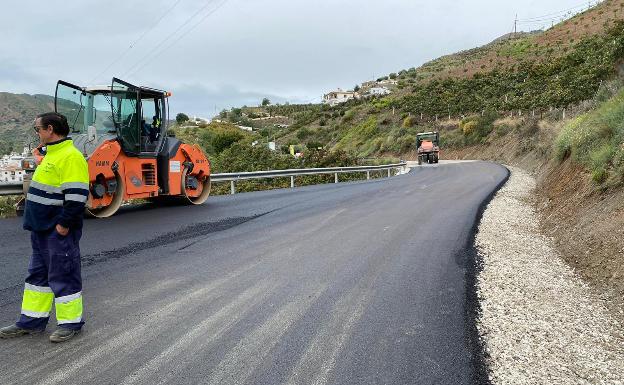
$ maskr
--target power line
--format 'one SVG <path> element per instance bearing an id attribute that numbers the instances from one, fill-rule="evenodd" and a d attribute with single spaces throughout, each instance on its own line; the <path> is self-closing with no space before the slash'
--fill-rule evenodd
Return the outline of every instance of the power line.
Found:
<path id="1" fill-rule="evenodd" d="M 152 56 L 155 56 L 154 52 L 160 53 L 159 49 L 185 27 L 189 24 L 188 23 L 204 11 L 210 6 L 214 4 L 218 0 L 208 0 L 206 4 L 184 21 L 171 33 L 159 42 L 156 46 L 151 49 L 149 54 L 145 57 L 140 59 L 133 64 L 126 72 L 127 73 L 123 76 L 127 76 L 135 73 L 137 69 L 144 67 L 144 62 L 148 62 L 152 60 Z"/>
<path id="2" fill-rule="evenodd" d="M 221 0 L 214 9 L 211 10 L 206 14 L 196 23 L 186 30 L 183 34 L 179 36 L 168 45 L 167 46 L 152 54 L 154 58 L 171 48 L 179 41 L 186 36 L 198 26 L 206 19 L 213 14 L 223 6 L 229 0 Z M 142 65 L 130 73 L 129 72 L 129 77 L 135 74 L 144 68 L 144 67 L 153 62 L 153 58 L 148 57 L 144 61 Z"/>
<path id="3" fill-rule="evenodd" d="M 563 15 L 568 12 L 579 9 L 580 8 L 584 8 L 589 3 L 584 3 L 570 8 L 555 12 L 539 16 L 531 17 L 526 19 L 522 19 L 518 20 L 519 22 L 540 21 L 544 21 L 554 19 Z"/>
<path id="4" fill-rule="evenodd" d="M 546 19 L 555 18 L 561 15 L 578 9 L 582 9 L 584 8 L 586 4 L 580 4 L 580 5 L 559 11 L 542 15 L 538 16 L 530 17 L 526 19 L 521 19 L 521 21 L 531 21 L 541 19 Z"/>
<path id="5" fill-rule="evenodd" d="M 547 22 L 553 20 L 561 20 L 565 19 L 569 16 L 570 17 L 574 15 L 577 15 L 570 12 L 569 13 L 565 13 L 558 16 L 546 18 L 530 20 L 519 20 L 520 25 L 521 24 L 525 24 L 534 23 Z"/>
<path id="6" fill-rule="evenodd" d="M 162 15 L 150 28 L 146 30 L 134 41 L 116 58 L 105 68 L 97 75 L 86 84 L 90 84 L 98 78 L 108 70 L 114 65 L 120 61 L 131 49 L 135 47 L 138 42 L 139 42 L 160 23 L 182 0 L 177 0 L 172 6 L 165 11 Z"/>
<path id="7" fill-rule="evenodd" d="M 592 6 L 592 2 L 591 0 L 586 3 L 582 4 L 560 11 L 525 19 L 516 19 L 515 25 L 524 25 L 533 28 L 541 25 L 541 29 L 545 29 L 549 22 L 554 27 L 555 22 L 559 22 L 577 15 L 582 12 L 586 6 L 588 11 Z M 603 1 L 597 0 L 593 5 L 596 6 Z"/>

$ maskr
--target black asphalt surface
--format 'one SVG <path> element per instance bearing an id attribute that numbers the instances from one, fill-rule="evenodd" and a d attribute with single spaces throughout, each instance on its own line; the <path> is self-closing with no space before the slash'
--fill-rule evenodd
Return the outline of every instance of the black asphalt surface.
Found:
<path id="1" fill-rule="evenodd" d="M 47 339 L 54 327 L 54 317 L 45 334 L 0 341 L 0 384 L 479 384 L 479 347 L 472 343 L 474 326 L 469 314 L 470 242 L 479 207 L 508 174 L 505 168 L 485 161 L 420 167 L 392 178 L 213 197 L 203 206 L 142 207 L 127 209 L 107 220 L 86 220 L 82 242 L 85 311 L 87 322 L 82 335 L 64 344 L 51 344 Z M 10 325 L 18 316 L 30 249 L 28 233 L 22 230 L 20 219 L 0 220 L 0 325 Z"/>

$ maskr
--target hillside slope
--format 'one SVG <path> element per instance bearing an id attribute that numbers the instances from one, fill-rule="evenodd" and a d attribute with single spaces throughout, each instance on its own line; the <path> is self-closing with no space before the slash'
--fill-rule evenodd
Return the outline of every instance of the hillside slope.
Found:
<path id="1" fill-rule="evenodd" d="M 445 120 L 460 120 L 473 114 L 497 113 L 499 117 L 512 114 L 526 114 L 545 116 L 557 109 L 559 114 L 595 97 L 603 83 L 618 76 L 624 56 L 624 0 L 607 0 L 545 31 L 506 35 L 484 46 L 436 59 L 420 67 L 403 70 L 387 76 L 397 81 L 390 95 L 353 100 L 334 106 L 314 104 L 300 105 L 282 105 L 236 109 L 222 113 L 222 118 L 235 122 L 244 121 L 259 128 L 262 135 L 274 138 L 282 145 L 322 145 L 328 149 L 345 149 L 361 157 L 404 154 L 413 146 L 415 133 L 439 128 L 447 124 Z M 263 115 L 288 117 L 290 126 L 261 124 L 250 117 Z M 456 145 L 470 145 L 476 138 L 468 134 L 463 143 L 455 141 Z"/>
<path id="2" fill-rule="evenodd" d="M 4 92 L 0 92 L 0 154 L 6 154 L 14 150 L 21 152 L 24 145 L 30 143 L 34 138 L 32 131 L 33 121 L 36 115 L 42 113 L 54 110 L 54 97 L 43 95 L 15 94 Z"/>
<path id="3" fill-rule="evenodd" d="M 399 74 L 399 78 L 422 80 L 426 79 L 469 78 L 478 73 L 488 72 L 494 69 L 509 69 L 517 65 L 519 60 L 527 62 L 546 62 L 565 55 L 581 41 L 588 38 L 601 35 L 607 30 L 624 18 L 624 2 L 620 0 L 607 0 L 558 24 L 544 31 L 519 32 L 507 34 L 484 46 L 441 57 L 431 61 L 416 69 L 411 69 Z"/>

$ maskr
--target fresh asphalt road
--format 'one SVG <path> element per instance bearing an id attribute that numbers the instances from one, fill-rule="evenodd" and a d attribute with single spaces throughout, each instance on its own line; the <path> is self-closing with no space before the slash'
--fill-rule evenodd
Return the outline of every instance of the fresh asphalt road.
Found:
<path id="1" fill-rule="evenodd" d="M 0 384 L 469 384 L 478 382 L 477 347 L 469 341 L 474 327 L 468 314 L 469 253 L 466 249 L 480 204 L 507 175 L 505 168 L 485 161 L 419 167 L 405 175 L 384 179 L 211 197 L 205 205 L 128 209 L 106 220 L 86 220 L 82 242 L 86 326 L 81 336 L 62 344 L 51 344 L 47 338 L 54 325 L 44 334 L 0 341 Z M 29 238 L 17 219 L 0 220 L 0 323 L 8 325 L 16 319 L 21 303 L 22 280 L 28 267 Z"/>

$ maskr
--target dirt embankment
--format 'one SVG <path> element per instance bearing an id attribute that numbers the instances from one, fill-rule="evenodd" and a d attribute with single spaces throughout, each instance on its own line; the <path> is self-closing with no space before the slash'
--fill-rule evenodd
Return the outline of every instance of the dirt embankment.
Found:
<path id="1" fill-rule="evenodd" d="M 527 126 L 517 121 L 518 127 L 506 135 L 499 137 L 490 137 L 486 144 L 457 150 L 445 150 L 442 159 L 478 159 L 491 160 L 521 168 L 533 174 L 537 180 L 534 203 L 540 217 L 540 227 L 543 234 L 552 237 L 555 245 L 569 266 L 596 290 L 597 294 L 610 304 L 610 309 L 620 320 L 624 320 L 624 188 L 603 191 L 594 185 L 588 172 L 569 159 L 561 163 L 553 160 L 552 147 L 556 136 L 563 124 L 543 122 Z"/>

